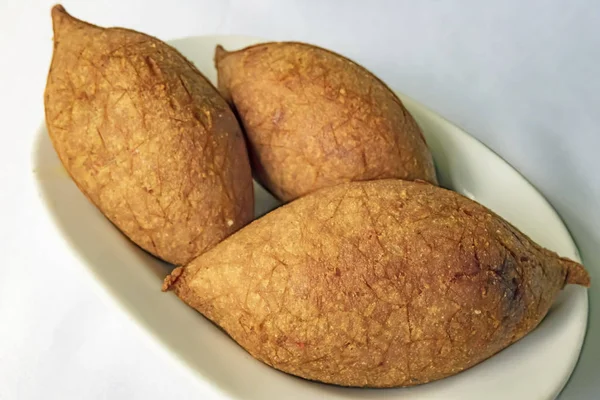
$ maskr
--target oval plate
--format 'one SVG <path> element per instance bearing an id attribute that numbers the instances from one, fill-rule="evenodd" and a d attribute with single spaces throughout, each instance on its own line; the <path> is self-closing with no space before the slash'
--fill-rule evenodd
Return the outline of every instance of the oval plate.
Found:
<path id="1" fill-rule="evenodd" d="M 563 291 L 544 320 L 537 329 L 517 343 L 481 364 L 450 378 L 417 387 L 393 389 L 351 389 L 311 382 L 281 373 L 255 360 L 218 328 L 179 300 L 173 294 L 160 292 L 162 280 L 172 267 L 153 258 L 128 241 L 82 194 L 64 171 L 52 147 L 45 129 L 41 130 L 34 159 L 37 180 L 46 205 L 71 248 L 80 258 L 83 264 L 106 288 L 108 293 L 161 345 L 204 380 L 219 388 L 224 398 L 265 399 L 378 399 L 503 399 L 510 398 L 551 399 L 556 397 L 567 381 L 577 361 L 585 334 L 588 310 L 587 291 L 582 287 L 569 286 Z M 434 156 L 441 184 L 485 205 L 512 223 L 540 244 L 570 258 L 579 260 L 576 246 L 558 215 L 543 197 L 516 171 L 492 151 L 460 129 L 411 99 L 401 95 L 401 99 L 422 128 Z M 170 42 L 195 64 L 214 83 L 217 75 L 213 65 L 214 48 L 219 43 L 229 50 L 238 49 L 261 41 L 256 39 L 237 36 L 208 36 L 181 39 Z M 277 206 L 277 201 L 255 183 L 256 201 L 256 215 L 261 215 Z"/>

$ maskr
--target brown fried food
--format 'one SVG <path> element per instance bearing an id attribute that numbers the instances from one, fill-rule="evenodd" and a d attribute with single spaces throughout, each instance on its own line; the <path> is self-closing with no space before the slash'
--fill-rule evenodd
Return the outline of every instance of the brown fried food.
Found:
<path id="1" fill-rule="evenodd" d="M 250 166 L 241 129 L 227 103 L 193 65 L 174 49 L 157 39 L 135 31 L 119 28 L 101 28 L 78 20 L 68 15 L 61 5 L 51 9 L 54 28 L 54 52 L 45 94 L 46 121 L 50 137 L 62 163 L 82 192 L 130 239 L 149 252 L 171 263 L 184 264 L 249 222 L 253 216 L 253 190 Z"/>
<path id="2" fill-rule="evenodd" d="M 219 325 L 254 357 L 282 371 L 309 379 L 346 386 L 390 387 L 416 385 L 453 375 L 488 358 L 526 335 L 542 320 L 559 291 L 568 283 L 590 286 L 590 279 L 583 266 L 541 247 L 490 210 L 458 194 L 432 185 L 398 180 L 346 183 L 315 192 L 278 209 L 244 228 L 186 266 L 178 268 L 165 280 L 163 290 L 172 289 L 185 302 Z"/>
<path id="3" fill-rule="evenodd" d="M 432 157 L 419 127 L 398 98 L 386 85 L 364 68 L 341 56 L 321 48 L 302 43 L 283 42 L 261 44 L 233 52 L 227 52 L 221 46 L 217 47 L 215 58 L 218 71 L 218 86 L 222 94 L 237 110 L 249 141 L 251 160 L 257 177 L 271 192 L 282 200 L 288 201 L 318 189 L 349 181 L 394 178 L 413 180 L 418 179 L 437 183 Z"/>

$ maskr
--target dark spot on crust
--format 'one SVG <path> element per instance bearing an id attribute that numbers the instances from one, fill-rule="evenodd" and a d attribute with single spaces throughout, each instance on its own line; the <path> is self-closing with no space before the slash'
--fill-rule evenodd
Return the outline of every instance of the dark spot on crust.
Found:
<path id="1" fill-rule="evenodd" d="M 515 300 L 520 296 L 521 292 L 518 282 L 516 278 L 513 278 L 511 282 L 514 289 L 512 299 Z"/>

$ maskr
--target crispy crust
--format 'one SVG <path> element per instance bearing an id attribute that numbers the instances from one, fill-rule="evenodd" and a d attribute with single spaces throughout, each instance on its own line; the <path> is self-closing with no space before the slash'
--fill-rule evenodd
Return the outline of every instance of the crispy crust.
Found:
<path id="1" fill-rule="evenodd" d="M 482 361 L 518 340 L 537 326 L 565 283 L 589 284 L 589 276 L 581 265 L 540 247 L 515 228 L 486 208 L 456 193 L 427 184 L 395 180 L 347 183 L 321 190 L 290 203 L 247 226 L 167 279 L 164 289 L 172 289 L 183 300 L 219 325 L 254 357 L 280 370 L 309 379 L 346 386 L 390 387 L 416 385 L 453 375 Z"/>
<path id="2" fill-rule="evenodd" d="M 383 82 L 361 66 L 333 52 L 303 43 L 291 42 L 262 43 L 231 53 L 218 46 L 216 50 L 215 61 L 218 71 L 218 87 L 223 95 L 237 110 L 249 140 L 252 165 L 257 176 L 266 187 L 283 201 L 291 200 L 320 188 L 354 180 L 365 180 L 386 178 L 419 179 L 437 183 L 432 158 L 419 127 L 398 98 Z"/>
<path id="3" fill-rule="evenodd" d="M 233 113 L 217 91 L 196 68 L 177 51 L 156 38 L 130 30 L 119 28 L 101 28 L 78 20 L 68 15 L 61 5 L 51 9 L 54 28 L 54 51 L 45 94 L 46 123 L 51 140 L 63 164 L 79 188 L 109 219 L 133 241 L 149 252 L 171 263 L 184 264 L 249 222 L 253 216 L 253 190 L 250 167 L 242 133 Z"/>

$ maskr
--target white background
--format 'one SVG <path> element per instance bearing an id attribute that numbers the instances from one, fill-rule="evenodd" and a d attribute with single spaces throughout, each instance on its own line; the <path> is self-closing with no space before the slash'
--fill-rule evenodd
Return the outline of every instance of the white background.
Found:
<path id="1" fill-rule="evenodd" d="M 427 105 L 487 144 L 526 176 L 556 207 L 574 236 L 596 284 L 600 284 L 600 187 L 598 153 L 600 144 L 600 1 L 554 1 L 480 1 L 476 0 L 384 1 L 367 0 L 347 1 L 219 0 L 113 1 L 64 1 L 65 8 L 76 17 L 104 26 L 126 26 L 166 40 L 190 35 L 236 33 L 275 39 L 307 41 L 333 49 L 365 65 L 393 87 Z M 53 1 L 0 1 L 0 245 L 3 256 L 0 266 L 0 399 L 156 399 L 219 398 L 211 387 L 197 380 L 148 340 L 136 325 L 111 302 L 102 300 L 97 287 L 74 256 L 55 258 L 54 254 L 68 254 L 65 244 L 50 220 L 27 212 L 41 201 L 33 179 L 31 160 L 34 139 L 43 120 L 43 90 L 52 48 L 49 10 Z M 600 320 L 592 320 L 580 364 L 562 398 L 600 398 L 600 379 L 592 364 L 600 362 Z M 600 290 L 596 287 L 591 290 L 591 316 L 600 317 Z"/>

